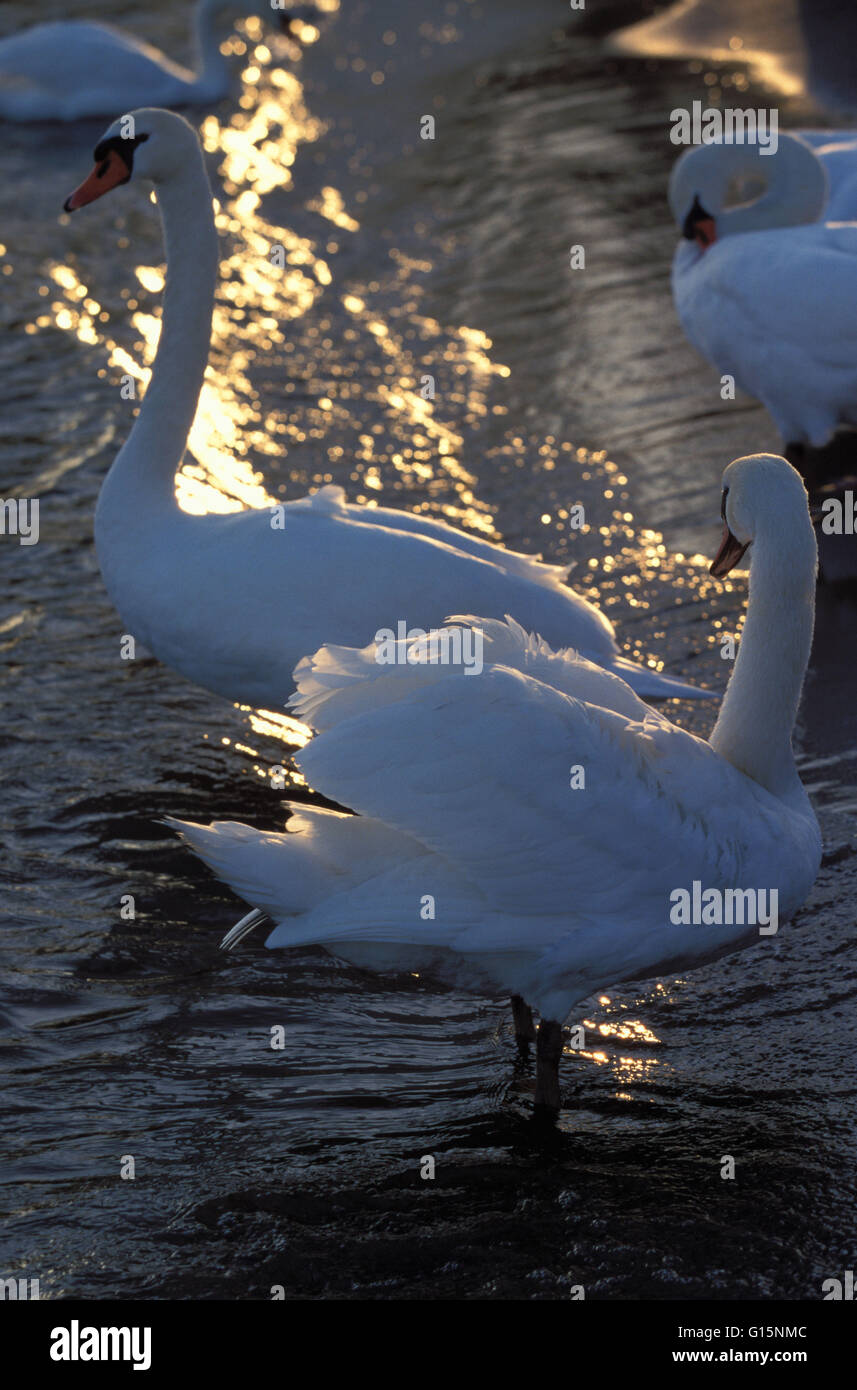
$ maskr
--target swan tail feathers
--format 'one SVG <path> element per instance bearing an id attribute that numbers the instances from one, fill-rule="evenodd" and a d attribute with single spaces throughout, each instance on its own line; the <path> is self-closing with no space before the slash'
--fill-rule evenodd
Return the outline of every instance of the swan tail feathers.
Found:
<path id="1" fill-rule="evenodd" d="M 264 832 L 235 822 L 216 822 L 207 826 L 169 818 L 167 822 L 222 881 L 226 882 L 237 895 L 253 906 L 259 918 L 250 924 L 250 913 L 232 931 L 239 934 L 232 944 L 236 943 L 259 923 L 262 915 L 276 917 L 286 911 L 302 911 L 312 897 L 312 887 L 301 874 L 299 865 L 294 865 L 285 847 L 289 837 L 287 833 Z M 290 867 L 295 870 L 294 876 L 287 873 Z"/>
<path id="2" fill-rule="evenodd" d="M 278 924 L 287 919 L 295 930 L 298 919 L 311 913 L 318 905 L 340 894 L 349 895 L 388 869 L 391 862 L 406 871 L 411 862 L 424 854 L 424 849 L 407 836 L 374 819 L 295 803 L 286 803 L 291 814 L 285 832 L 267 832 L 234 822 L 216 822 L 208 826 L 171 819 L 165 820 L 216 875 L 255 909 L 232 928 L 221 945 L 230 950 L 267 918 Z M 272 934 L 288 933 L 288 925 Z M 283 944 L 269 937 L 268 944 Z"/>

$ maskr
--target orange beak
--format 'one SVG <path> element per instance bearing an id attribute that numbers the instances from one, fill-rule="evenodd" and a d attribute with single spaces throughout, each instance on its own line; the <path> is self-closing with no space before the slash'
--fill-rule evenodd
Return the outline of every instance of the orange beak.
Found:
<path id="1" fill-rule="evenodd" d="M 70 212 L 78 209 L 96 200 L 114 188 L 130 180 L 130 171 L 128 165 L 116 151 L 111 149 L 102 161 L 96 164 L 93 170 L 80 186 L 64 202 L 64 210 Z"/>
<path id="2" fill-rule="evenodd" d="M 719 549 L 710 567 L 709 573 L 715 577 L 722 578 L 736 566 L 748 548 L 749 543 L 741 544 L 729 529 L 728 525 L 724 525 L 723 538 Z"/>
<path id="3" fill-rule="evenodd" d="M 717 240 L 716 229 L 716 223 L 714 218 L 707 217 L 699 219 L 694 225 L 694 238 L 699 246 L 704 250 L 713 244 Z"/>
<path id="4" fill-rule="evenodd" d="M 694 240 L 703 251 L 717 240 L 716 220 L 703 206 L 697 193 L 692 205 L 688 212 L 681 229 L 683 237 L 688 240 Z"/>

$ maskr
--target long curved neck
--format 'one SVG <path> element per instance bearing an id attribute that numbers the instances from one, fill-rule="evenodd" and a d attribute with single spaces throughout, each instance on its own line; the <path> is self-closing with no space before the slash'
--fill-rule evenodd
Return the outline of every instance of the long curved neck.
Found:
<path id="1" fill-rule="evenodd" d="M 791 743 L 802 685 L 810 655 L 814 621 L 816 546 L 809 517 L 793 544 L 772 534 L 753 542 L 747 614 L 736 662 L 710 742 L 722 757 L 775 795 L 784 796 L 800 788 Z"/>
<path id="2" fill-rule="evenodd" d="M 177 510 L 174 475 L 180 466 L 195 413 L 209 355 L 212 312 L 218 260 L 217 236 L 213 218 L 212 195 L 200 152 L 183 166 L 180 174 L 158 185 L 158 196 L 166 247 L 167 271 L 160 338 L 152 376 L 134 427 L 112 466 L 102 487 L 95 523 L 121 517 L 128 528 L 136 519 Z"/>
<path id="3" fill-rule="evenodd" d="M 220 38 L 218 32 L 218 8 L 216 0 L 199 0 L 195 14 L 196 75 L 194 87 L 198 95 L 215 99 L 227 91 L 229 83 L 229 64 L 220 49 Z"/>
<path id="4" fill-rule="evenodd" d="M 724 163 L 722 171 L 721 206 L 729 185 L 737 177 L 763 177 L 767 183 L 760 197 L 749 203 L 720 211 L 716 217 L 718 236 L 749 231 L 806 224 L 817 220 L 822 216 L 828 197 L 828 183 L 825 169 L 812 150 L 801 141 L 781 133 L 776 154 L 762 157 L 742 146 L 723 146 Z"/>

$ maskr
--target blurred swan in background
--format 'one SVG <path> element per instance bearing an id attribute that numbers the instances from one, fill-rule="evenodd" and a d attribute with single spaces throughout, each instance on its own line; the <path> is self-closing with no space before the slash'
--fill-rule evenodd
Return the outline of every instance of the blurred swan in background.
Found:
<path id="1" fill-rule="evenodd" d="M 291 10 L 275 10 L 263 0 L 199 0 L 194 14 L 198 72 L 188 70 L 148 43 L 105 23 L 72 19 L 41 24 L 0 41 L 0 117 L 20 121 L 54 120 L 69 121 L 89 116 L 112 116 L 116 111 L 142 105 L 174 106 L 216 102 L 228 94 L 230 82 L 230 65 L 220 49 L 226 23 L 242 17 L 259 16 L 288 28 L 294 20 L 317 13 L 312 6 L 298 6 Z"/>
<path id="2" fill-rule="evenodd" d="M 569 651 L 555 652 L 513 622 L 454 619 L 483 632 L 485 669 L 473 679 L 448 666 L 429 665 L 431 642 L 419 643 L 423 663 L 379 667 L 370 646 L 362 651 L 326 646 L 299 664 L 292 708 L 319 733 L 295 760 L 309 783 L 359 816 L 291 803 L 287 833 L 270 833 L 227 821 L 206 827 L 170 820 L 200 857 L 254 908 L 223 940 L 228 949 L 268 917 L 275 923 L 268 947 L 319 945 L 361 968 L 425 972 L 478 993 L 514 995 L 540 1011 L 536 1105 L 557 1110 L 561 1024 L 576 1003 L 616 982 L 691 968 L 758 940 L 758 928 L 741 924 L 679 926 L 670 921 L 671 893 L 680 888 L 777 890 L 779 921 L 798 909 L 816 877 L 821 857 L 820 829 L 795 767 L 791 739 L 814 628 L 816 544 L 801 476 L 782 458 L 759 454 L 732 462 L 723 475 L 724 537 L 711 571 L 721 578 L 752 548 L 749 602 L 739 653 L 710 743 L 686 732 L 643 704 L 622 680 Z M 584 783 L 570 784 L 570 764 L 583 769 Z"/>
<path id="3" fill-rule="evenodd" d="M 690 342 L 723 374 L 733 375 L 736 385 L 765 404 L 789 450 L 826 444 L 839 425 L 857 421 L 857 223 L 819 221 L 830 209 L 849 207 L 856 186 L 846 142 L 840 142 L 832 198 L 825 163 L 804 140 L 781 133 L 775 155 L 761 155 L 756 146 L 721 143 L 687 149 L 673 168 L 669 191 L 670 205 L 682 235 L 673 260 L 672 287 L 679 319 Z M 735 202 L 744 191 L 749 200 Z"/>
<path id="4" fill-rule="evenodd" d="M 83 206 L 137 175 L 155 184 L 164 228 L 168 269 L 161 335 L 151 380 L 134 426 L 102 485 L 95 516 L 96 547 L 105 584 L 127 630 L 163 661 L 197 683 L 238 702 L 277 708 L 294 687 L 292 673 L 299 659 L 325 642 L 363 644 L 382 628 L 396 628 L 399 620 L 426 629 L 440 626 L 448 614 L 469 606 L 493 618 L 509 613 L 557 645 L 573 644 L 590 659 L 623 675 L 638 692 L 653 697 L 709 695 L 621 658 L 611 625 L 598 610 L 563 584 L 566 571 L 463 533 L 442 523 L 396 510 L 348 505 L 341 488 L 331 486 L 287 505 L 197 517 L 179 509 L 174 484 L 194 417 L 208 358 L 218 252 L 211 193 L 197 135 L 184 119 L 169 112 L 143 109 L 116 120 L 95 150 L 95 170 L 65 203 L 67 212 Z"/>

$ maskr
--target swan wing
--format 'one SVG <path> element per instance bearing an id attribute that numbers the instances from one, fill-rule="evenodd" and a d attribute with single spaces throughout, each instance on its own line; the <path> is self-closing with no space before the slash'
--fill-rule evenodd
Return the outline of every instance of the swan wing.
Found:
<path id="1" fill-rule="evenodd" d="M 349 718 L 376 709 L 379 701 L 392 706 L 429 684 L 449 681 L 451 674 L 450 658 L 454 663 L 452 674 L 470 680 L 489 664 L 527 673 L 542 684 L 589 703 L 624 714 L 631 720 L 651 719 L 672 728 L 668 721 L 645 705 L 623 679 L 568 648 L 556 652 L 541 637 L 528 632 L 509 615 L 504 620 L 451 615 L 445 630 L 450 639 L 431 633 L 422 641 L 396 641 L 385 654 L 374 642 L 361 649 L 328 644 L 300 662 L 294 674 L 298 689 L 288 704 L 297 717 L 320 731 Z"/>
<path id="2" fill-rule="evenodd" d="M 610 918 L 662 925 L 668 914 L 670 891 L 697 878 L 709 885 L 735 885 L 757 865 L 765 886 L 773 873 L 789 875 L 788 817 L 778 802 L 718 757 L 709 745 L 646 710 L 642 719 L 580 700 L 518 669 L 491 665 L 479 675 L 440 677 L 433 671 L 402 695 L 396 677 L 366 675 L 372 695 L 360 710 L 329 724 L 299 755 L 298 762 L 308 781 L 327 795 L 411 838 L 471 880 L 475 893 L 500 914 L 496 930 L 503 937 L 503 916 Z M 579 673 L 586 687 L 592 672 L 586 662 Z"/>
<path id="3" fill-rule="evenodd" d="M 371 516 L 375 524 L 435 540 L 496 565 L 506 573 L 520 576 L 553 588 L 567 579 L 572 566 L 545 563 L 540 557 L 513 551 L 503 546 L 463 532 L 437 519 L 415 515 L 394 509 L 373 508 Z M 365 509 L 352 506 L 351 510 L 360 520 L 360 512 L 365 517 Z"/>
<path id="4" fill-rule="evenodd" d="M 567 579 L 571 566 L 547 564 L 538 557 L 512 551 L 503 546 L 464 532 L 438 519 L 416 515 L 398 509 L 375 507 L 370 509 L 347 502 L 345 490 L 339 485 L 327 484 L 312 494 L 287 505 L 291 509 L 298 509 L 322 516 L 336 516 L 362 525 L 369 524 L 380 529 L 431 540 L 462 553 L 492 564 L 504 572 L 555 589 Z"/>
<path id="5" fill-rule="evenodd" d="M 547 1016 L 563 1018 L 576 1000 L 609 983 L 696 964 L 747 943 L 757 929 L 740 918 L 705 927 L 675 921 L 675 890 L 690 895 L 696 882 L 707 889 L 778 890 L 780 915 L 787 915 L 800 903 L 817 870 L 821 846 L 811 812 L 790 809 L 726 763 L 711 747 L 640 704 L 621 680 L 568 653 L 554 653 L 510 624 L 497 624 L 489 650 L 511 664 L 489 664 L 472 676 L 431 665 L 381 666 L 364 650 L 325 648 L 300 668 L 298 704 L 309 701 L 319 733 L 296 759 L 309 784 L 359 812 L 359 817 L 295 806 L 286 834 L 274 835 L 228 824 L 176 826 L 205 861 L 253 906 L 265 908 L 276 924 L 266 944 L 275 948 L 315 943 L 368 968 L 425 970 L 463 987 L 522 993 Z M 431 654 L 429 641 L 409 647 Z"/>

